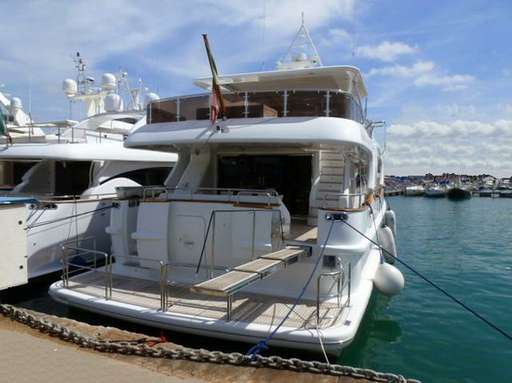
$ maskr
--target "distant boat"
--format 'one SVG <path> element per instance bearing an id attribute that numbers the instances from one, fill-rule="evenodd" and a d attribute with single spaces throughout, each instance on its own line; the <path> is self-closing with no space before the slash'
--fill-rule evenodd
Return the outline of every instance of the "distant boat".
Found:
<path id="1" fill-rule="evenodd" d="M 483 188 L 479 189 L 479 193 L 478 191 L 480 197 L 492 197 L 494 192 L 494 190 L 489 188 Z"/>
<path id="2" fill-rule="evenodd" d="M 460 200 L 467 199 L 471 198 L 472 194 L 470 189 L 465 186 L 460 185 L 457 185 L 450 187 L 447 192 L 448 199 L 449 198 L 453 200 Z"/>
<path id="3" fill-rule="evenodd" d="M 509 189 L 503 189 L 499 190 L 499 194 L 500 198 L 512 198 L 512 189 L 508 188 Z"/>
<path id="4" fill-rule="evenodd" d="M 438 185 L 435 185 L 425 189 L 425 197 L 432 198 L 442 198 L 446 196 L 447 192 L 446 188 L 442 186 Z"/>
<path id="5" fill-rule="evenodd" d="M 416 185 L 412 186 L 409 186 L 405 188 L 405 195 L 408 196 L 420 196 L 424 195 L 425 191 L 424 187 L 420 185 Z"/>

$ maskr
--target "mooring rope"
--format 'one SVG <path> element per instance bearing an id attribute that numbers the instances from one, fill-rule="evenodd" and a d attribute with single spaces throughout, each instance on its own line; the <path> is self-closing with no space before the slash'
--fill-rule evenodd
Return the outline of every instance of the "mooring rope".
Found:
<path id="1" fill-rule="evenodd" d="M 489 326 L 509 340 L 512 341 L 512 335 L 508 333 L 497 325 L 492 322 L 457 298 L 440 286 L 438 285 L 413 267 L 408 264 L 394 255 L 386 249 L 381 246 L 345 220 L 339 220 L 349 227 L 366 239 L 371 243 L 378 247 L 383 251 L 422 279 L 450 299 L 456 303 L 464 309 Z"/>
<path id="2" fill-rule="evenodd" d="M 275 335 L 289 317 L 296 307 L 302 298 L 305 293 L 307 288 L 309 285 L 322 258 L 333 228 L 335 221 L 332 219 L 327 236 L 322 247 L 318 258 L 315 263 L 314 267 L 300 293 L 295 300 L 293 304 L 285 316 L 281 320 L 280 322 L 274 329 L 265 339 L 260 341 L 247 352 L 248 355 L 254 356 L 258 355 L 262 351 L 268 349 L 268 343 Z"/>

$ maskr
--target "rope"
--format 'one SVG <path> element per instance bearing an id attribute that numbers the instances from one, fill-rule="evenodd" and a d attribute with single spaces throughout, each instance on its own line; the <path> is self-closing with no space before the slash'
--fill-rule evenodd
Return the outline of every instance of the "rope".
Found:
<path id="1" fill-rule="evenodd" d="M 367 236 L 345 220 L 341 220 L 344 224 L 351 228 L 363 237 L 386 253 L 390 256 L 426 282 L 467 311 L 509 340 L 512 341 L 512 335 L 508 333 L 470 307 L 441 287 L 417 270 L 403 261 L 381 246 L 376 242 Z"/>
<path id="2" fill-rule="evenodd" d="M 279 324 L 275 328 L 265 339 L 260 341 L 247 352 L 247 355 L 256 356 L 262 351 L 268 349 L 268 343 L 275 335 L 289 317 L 302 298 L 306 291 L 306 290 L 310 283 L 322 258 L 333 228 L 335 220 L 333 220 L 330 225 L 328 233 L 323 245 L 319 256 L 315 263 L 314 267 L 307 280 L 300 293 L 295 300 L 289 311 L 287 313 L 281 320 Z"/>

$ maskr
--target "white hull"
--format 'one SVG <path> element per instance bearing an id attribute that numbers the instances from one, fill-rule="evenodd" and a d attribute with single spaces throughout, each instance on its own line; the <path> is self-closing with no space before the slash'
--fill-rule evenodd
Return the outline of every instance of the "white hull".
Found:
<path id="1" fill-rule="evenodd" d="M 109 221 L 110 213 L 108 207 L 113 203 L 111 199 L 82 201 L 75 204 L 71 201 L 56 202 L 54 208 L 50 209 L 40 208 L 36 210 L 27 210 L 30 218 L 26 221 L 28 226 L 27 235 L 27 250 L 29 279 L 62 270 L 61 262 L 62 252 L 61 246 L 65 242 L 78 240 L 82 238 L 89 238 L 86 245 L 95 247 L 98 251 L 110 251 L 110 237 L 106 234 L 105 229 Z M 82 246 L 85 244 L 80 240 Z"/>
<path id="2" fill-rule="evenodd" d="M 274 326 L 243 322 L 219 320 L 193 315 L 181 315 L 173 314 L 156 309 L 150 310 L 146 307 L 110 300 L 101 299 L 63 287 L 63 281 L 58 281 L 51 286 L 49 292 L 53 299 L 68 305 L 107 316 L 157 328 L 215 338 L 224 339 L 248 343 L 253 345 L 266 338 Z M 352 293 L 350 306 L 343 310 L 342 319 L 337 326 L 319 330 L 326 352 L 334 354 L 350 344 L 355 336 L 363 318 L 373 290 L 373 278 L 380 261 L 380 253 L 374 249 L 368 255 L 363 272 L 363 276 L 356 290 Z M 298 329 L 282 326 L 268 344 L 293 349 L 300 349 L 315 352 L 321 351 L 318 335 L 316 328 Z M 333 301 L 324 303 L 336 303 Z"/>

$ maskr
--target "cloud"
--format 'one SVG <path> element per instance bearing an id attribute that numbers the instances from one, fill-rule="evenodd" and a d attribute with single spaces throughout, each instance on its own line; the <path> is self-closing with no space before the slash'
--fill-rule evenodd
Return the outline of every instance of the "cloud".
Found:
<path id="1" fill-rule="evenodd" d="M 430 72 L 434 69 L 435 65 L 432 61 L 419 61 L 414 64 L 410 66 L 396 65 L 378 68 L 372 68 L 368 73 L 368 77 L 375 76 L 386 76 L 407 78 L 408 77 L 415 77 L 422 74 Z"/>
<path id="2" fill-rule="evenodd" d="M 386 159 L 389 174 L 423 174 L 429 172 L 439 173 L 447 172 L 470 173 L 474 174 L 491 172 L 499 176 L 510 176 L 512 172 L 512 126 L 512 120 L 499 120 L 491 122 L 459 120 L 444 123 L 433 121 L 421 121 L 409 124 L 392 124 L 388 131 L 388 137 Z"/>
<path id="3" fill-rule="evenodd" d="M 174 1 L 154 3 L 149 6 L 143 2 L 114 0 L 106 2 L 91 0 L 78 0 L 66 2 L 48 2 L 44 1 L 22 2 L 0 2 L 0 14 L 9 15 L 0 25 L 0 33 L 4 42 L 0 47 L 0 66 L 1 80 L 12 93 L 27 99 L 27 89 L 32 88 L 33 110 L 35 119 L 63 118 L 67 109 L 66 101 L 60 90 L 62 79 L 74 75 L 71 57 L 78 50 L 87 60 L 88 68 L 95 76 L 104 71 L 116 71 L 121 67 L 126 68 L 132 76 L 140 74 L 156 83 L 165 96 L 178 91 L 191 91 L 194 87 L 185 88 L 185 83 L 192 84 L 191 78 L 205 74 L 207 68 L 200 33 L 208 32 L 220 65 L 224 71 L 243 71 L 251 65 L 260 65 L 262 60 L 272 59 L 272 68 L 278 52 L 285 51 L 300 23 L 300 12 L 305 12 L 305 20 L 312 33 L 331 24 L 335 20 L 351 20 L 354 16 L 355 0 L 281 1 L 269 1 L 250 4 L 240 0 L 198 0 L 194 2 Z M 60 115 L 55 115 L 53 110 L 58 104 L 62 111 Z M 16 26 L 30 26 L 30 28 L 20 28 Z"/>
<path id="4" fill-rule="evenodd" d="M 470 75 L 462 75 L 458 74 L 454 75 L 441 75 L 433 73 L 427 73 L 421 75 L 415 79 L 414 84 L 418 86 L 436 86 L 441 88 L 446 91 L 454 91 L 459 90 L 466 89 L 469 84 L 475 80 L 475 77 Z"/>
<path id="5" fill-rule="evenodd" d="M 358 47 L 355 51 L 357 56 L 389 62 L 393 62 L 399 57 L 405 55 L 410 55 L 418 51 L 418 49 L 407 44 L 402 42 L 393 42 L 385 41 L 377 45 L 365 45 Z"/>
<path id="6" fill-rule="evenodd" d="M 455 91 L 467 88 L 469 84 L 475 81 L 475 77 L 471 75 L 461 74 L 448 75 L 440 73 L 440 71 L 436 69 L 436 65 L 431 61 L 418 61 L 410 66 L 400 65 L 385 66 L 378 68 L 372 68 L 368 73 L 368 77 L 377 76 L 385 76 L 403 78 L 414 78 L 413 84 L 418 87 L 425 87 L 429 86 L 434 87 L 438 87 L 445 91 Z"/>

